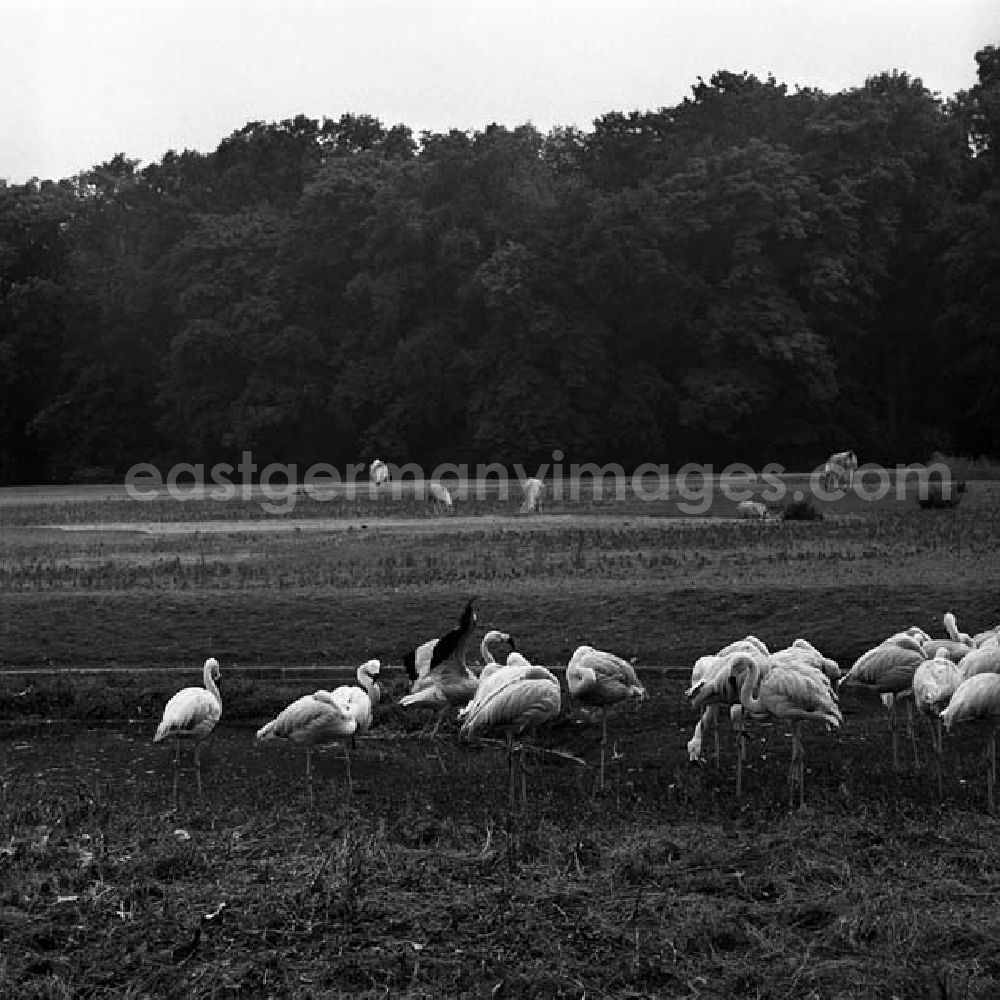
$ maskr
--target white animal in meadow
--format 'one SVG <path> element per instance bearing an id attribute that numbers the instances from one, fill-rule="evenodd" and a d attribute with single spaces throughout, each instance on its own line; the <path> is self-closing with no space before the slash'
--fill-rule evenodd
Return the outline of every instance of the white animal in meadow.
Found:
<path id="1" fill-rule="evenodd" d="M 942 752 L 941 723 L 940 714 L 948 705 L 954 693 L 964 679 L 961 665 L 954 662 L 945 646 L 941 645 L 933 656 L 927 659 L 917 667 L 912 680 L 913 699 L 916 709 L 929 720 L 932 734 L 932 744 L 936 759 L 939 799 L 943 794 L 941 760 Z"/>
<path id="2" fill-rule="evenodd" d="M 800 730 L 803 722 L 821 723 L 832 729 L 839 728 L 844 720 L 829 679 L 819 670 L 811 667 L 774 665 L 763 675 L 759 658 L 746 653 L 738 653 L 733 659 L 734 670 L 739 669 L 743 677 L 738 705 L 733 706 L 731 716 L 741 730 L 743 718 L 760 719 L 789 719 L 792 731 L 792 754 L 789 775 L 790 805 L 794 800 L 794 794 L 797 786 L 800 808 L 804 803 L 804 751 Z M 742 738 L 739 743 L 738 767 L 742 767 L 743 743 Z"/>
<path id="3" fill-rule="evenodd" d="M 941 721 L 949 733 L 955 724 L 984 720 L 989 723 L 989 737 L 986 750 L 988 807 L 990 812 L 994 813 L 994 791 L 996 779 L 996 734 L 1000 718 L 1000 673 L 980 673 L 966 679 L 957 687 L 948 705 L 941 713 Z"/>
<path id="4" fill-rule="evenodd" d="M 376 488 L 380 487 L 391 480 L 391 475 L 388 465 L 380 459 L 376 458 L 370 463 L 369 472 L 371 482 L 375 484 Z"/>
<path id="5" fill-rule="evenodd" d="M 221 697 L 216 683 L 220 677 L 219 662 L 214 658 L 207 658 L 203 667 L 203 687 L 190 687 L 182 689 L 170 698 L 165 707 L 162 718 L 153 739 L 154 744 L 169 738 L 174 741 L 174 764 L 173 795 L 174 807 L 177 807 L 180 746 L 182 739 L 195 742 L 194 761 L 199 799 L 203 796 L 200 769 L 200 753 L 202 742 L 212 731 L 221 717 L 222 709 Z"/>
<path id="6" fill-rule="evenodd" d="M 319 690 L 312 694 L 301 697 L 289 705 L 273 720 L 257 731 L 256 742 L 266 742 L 276 740 L 286 740 L 305 749 L 306 757 L 306 776 L 310 805 L 314 805 L 314 798 L 311 756 L 314 749 L 351 737 L 357 729 L 357 717 L 345 699 L 338 699 L 329 691 Z"/>
<path id="7" fill-rule="evenodd" d="M 824 467 L 823 482 L 824 488 L 828 491 L 838 488 L 843 489 L 850 489 L 853 484 L 853 479 L 858 467 L 858 460 L 854 451 L 845 451 L 832 454 L 827 460 Z"/>
<path id="8" fill-rule="evenodd" d="M 468 738 L 490 730 L 505 734 L 508 760 L 510 806 L 513 811 L 516 804 L 516 779 L 514 766 L 513 737 L 534 729 L 558 715 L 561 703 L 559 680 L 543 666 L 505 666 L 489 665 L 483 671 L 475 697 L 458 713 L 462 722 L 461 735 Z M 519 762 L 522 808 L 526 799 L 526 784 L 523 758 L 524 748 L 522 743 Z"/>
<path id="9" fill-rule="evenodd" d="M 602 716 L 600 787 L 605 787 L 605 751 L 607 740 L 607 712 L 608 708 L 630 699 L 640 701 L 646 698 L 647 692 L 638 679 L 632 664 L 613 654 L 585 645 L 577 648 L 570 660 L 566 670 L 567 685 L 572 699 L 583 704 L 600 708 Z"/>
<path id="10" fill-rule="evenodd" d="M 432 482 L 428 488 L 429 498 L 434 505 L 436 512 L 440 514 L 454 511 L 453 499 L 450 491 L 442 483 Z"/>
<path id="11" fill-rule="evenodd" d="M 537 511 L 541 514 L 542 508 L 542 503 L 545 489 L 545 485 L 543 481 L 534 477 L 528 477 L 521 484 L 524 497 L 524 501 L 521 509 L 526 513 Z"/>
<path id="12" fill-rule="evenodd" d="M 738 503 L 737 508 L 738 515 L 744 518 L 758 520 L 766 520 L 768 516 L 768 508 L 766 504 L 758 501 L 745 500 Z"/>

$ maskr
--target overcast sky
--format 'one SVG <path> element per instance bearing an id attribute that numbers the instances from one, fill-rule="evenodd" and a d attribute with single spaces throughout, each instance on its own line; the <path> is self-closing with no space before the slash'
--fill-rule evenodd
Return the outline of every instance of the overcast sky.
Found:
<path id="1" fill-rule="evenodd" d="M 339 118 L 343 112 L 374 115 L 388 126 L 401 122 L 419 131 L 478 130 L 495 121 L 512 127 L 529 121 L 543 131 L 560 124 L 590 130 L 594 119 L 609 111 L 648 110 L 679 103 L 698 79 L 723 69 L 773 75 L 781 82 L 835 91 L 863 84 L 866 76 L 884 70 L 905 70 L 945 97 L 976 82 L 974 52 L 987 44 L 1000 44 L 1000 0 L 299 0 L 0 0 L 0 177 L 19 184 L 32 176 L 62 179 L 121 153 L 146 163 L 160 159 L 168 149 L 208 152 L 250 120 L 275 121 L 296 116 Z"/>

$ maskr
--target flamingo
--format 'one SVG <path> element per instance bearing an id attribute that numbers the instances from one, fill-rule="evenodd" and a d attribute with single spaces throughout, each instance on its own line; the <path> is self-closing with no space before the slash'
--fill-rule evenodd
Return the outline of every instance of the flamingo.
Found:
<path id="1" fill-rule="evenodd" d="M 959 631 L 956 617 L 952 612 L 948 611 L 943 616 L 943 623 L 950 639 L 953 641 L 971 648 L 973 644 L 973 638 L 966 633 Z"/>
<path id="2" fill-rule="evenodd" d="M 304 747 L 306 756 L 306 777 L 310 806 L 315 806 L 311 759 L 313 749 L 344 739 L 353 735 L 357 729 L 358 719 L 346 698 L 335 698 L 331 691 L 319 690 L 312 694 L 301 697 L 286 707 L 276 718 L 259 729 L 256 734 L 256 743 L 277 740 L 287 740 L 298 746 Z M 348 758 L 348 779 L 350 792 L 349 756 Z"/>
<path id="3" fill-rule="evenodd" d="M 173 796 L 174 808 L 177 809 L 180 750 L 180 740 L 187 739 L 195 742 L 194 760 L 198 794 L 202 799 L 202 786 L 200 770 L 200 751 L 203 740 L 211 733 L 221 717 L 222 709 L 221 697 L 216 683 L 220 677 L 220 665 L 213 656 L 205 660 L 203 668 L 203 687 L 194 686 L 185 688 L 173 695 L 167 703 L 153 739 L 154 744 L 168 738 L 174 741 L 174 759 Z"/>
<path id="4" fill-rule="evenodd" d="M 1000 674 L 1000 645 L 993 643 L 985 643 L 978 647 L 970 648 L 959 664 L 964 678 L 968 678 L 978 674 L 989 673 Z"/>
<path id="5" fill-rule="evenodd" d="M 346 770 L 349 795 L 353 794 L 353 788 L 350 765 L 350 750 L 354 748 L 356 738 L 365 735 L 372 725 L 375 710 L 381 698 L 381 690 L 377 681 L 381 667 L 379 659 L 370 659 L 359 666 L 356 672 L 357 685 L 340 685 L 331 692 L 332 697 L 346 707 L 353 715 L 356 721 L 356 729 L 344 743 Z"/>
<path id="6" fill-rule="evenodd" d="M 896 701 L 907 697 L 908 723 L 915 763 L 919 764 L 915 738 L 912 727 L 912 701 L 908 697 L 912 692 L 912 680 L 917 667 L 926 659 L 922 645 L 929 637 L 919 629 L 920 637 L 915 633 L 899 633 L 863 654 L 840 680 L 838 688 L 848 685 L 859 685 L 875 691 L 881 695 L 887 711 L 892 740 L 893 768 L 899 770 L 896 718 Z"/>
<path id="7" fill-rule="evenodd" d="M 684 695 L 702 714 L 687 745 L 690 762 L 703 762 L 702 745 L 704 735 L 710 728 L 714 729 L 715 745 L 715 760 L 717 767 L 720 760 L 719 733 L 717 723 L 719 705 L 732 705 L 739 697 L 739 688 L 728 665 L 728 657 L 733 653 L 741 651 L 766 658 L 770 655 L 766 644 L 755 636 L 749 635 L 744 639 L 738 640 L 720 649 L 718 653 L 698 658 L 692 669 L 691 684 Z"/>
<path id="8" fill-rule="evenodd" d="M 644 687 L 639 681 L 632 664 L 611 653 L 595 649 L 587 644 L 577 648 L 570 660 L 566 670 L 567 685 L 572 699 L 583 704 L 600 708 L 602 717 L 600 788 L 605 788 L 605 755 L 607 739 L 607 709 L 629 699 L 641 701 L 648 695 Z"/>
<path id="9" fill-rule="evenodd" d="M 928 718 L 931 727 L 932 745 L 935 755 L 939 798 L 943 795 L 941 758 L 942 746 L 940 713 L 949 703 L 955 691 L 964 678 L 962 668 L 951 659 L 947 648 L 942 644 L 933 657 L 926 660 L 917 667 L 912 680 L 913 699 L 917 710 Z"/>
<path id="10" fill-rule="evenodd" d="M 956 724 L 979 720 L 991 721 L 990 732 L 986 750 L 988 806 L 990 813 L 994 813 L 994 790 L 996 778 L 996 732 L 1000 719 L 1000 673 L 980 673 L 965 679 L 956 689 L 948 705 L 941 713 L 941 721 L 949 733 Z"/>
<path id="11" fill-rule="evenodd" d="M 560 685 L 556 677 L 546 668 L 538 666 L 501 666 L 494 664 L 485 669 L 475 696 L 458 714 L 463 721 L 459 735 L 468 738 L 490 730 L 505 733 L 509 776 L 509 797 L 511 812 L 516 808 L 516 782 L 514 766 L 513 737 L 534 729 L 559 714 L 561 703 Z M 526 801 L 526 787 L 522 743 L 519 758 L 522 807 Z"/>
<path id="12" fill-rule="evenodd" d="M 792 731 L 792 754 L 789 775 L 790 805 L 794 800 L 794 789 L 798 784 L 800 808 L 804 805 L 804 749 L 801 739 L 801 725 L 805 722 L 820 722 L 831 728 L 839 728 L 843 719 L 832 685 L 821 671 L 810 667 L 783 665 L 772 665 L 764 675 L 760 659 L 746 653 L 738 653 L 732 659 L 732 669 L 745 669 L 740 692 L 740 701 L 731 713 L 740 724 L 747 715 L 754 719 L 789 719 Z M 741 749 L 739 764 L 743 763 Z"/>

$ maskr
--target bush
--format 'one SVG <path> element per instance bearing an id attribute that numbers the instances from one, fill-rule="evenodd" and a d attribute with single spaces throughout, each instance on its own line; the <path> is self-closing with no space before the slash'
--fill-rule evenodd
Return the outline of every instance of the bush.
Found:
<path id="1" fill-rule="evenodd" d="M 784 520 L 801 520 L 805 521 L 818 520 L 823 520 L 824 516 L 822 512 L 816 508 L 811 499 L 806 498 L 801 500 L 789 502 L 782 510 L 782 516 Z"/>
<path id="2" fill-rule="evenodd" d="M 961 502 L 967 492 L 967 485 L 963 479 L 946 483 L 930 483 L 926 496 L 917 496 L 917 502 L 922 509 L 946 509 L 955 507 Z"/>

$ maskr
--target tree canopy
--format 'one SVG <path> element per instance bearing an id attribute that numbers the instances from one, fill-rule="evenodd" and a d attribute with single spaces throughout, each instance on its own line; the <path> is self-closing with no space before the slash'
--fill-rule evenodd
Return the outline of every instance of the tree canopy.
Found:
<path id="1" fill-rule="evenodd" d="M 73 178 L 0 185 L 0 482 L 8 484 L 119 475 L 134 463 L 235 461 L 248 448 L 258 461 L 354 463 L 379 455 L 401 462 L 542 462 L 559 448 L 569 461 L 815 463 L 846 446 L 875 462 L 920 461 L 934 449 L 1000 454 L 1000 322 L 1000 49 L 977 52 L 978 84 L 946 102 L 904 73 L 882 73 L 835 95 L 726 71 L 698 81 L 681 104 L 648 112 L 608 112 L 585 131 L 488 125 L 478 132 L 421 133 L 365 115 L 248 123 L 207 154 L 171 151 L 144 168 L 124 153 Z"/>

